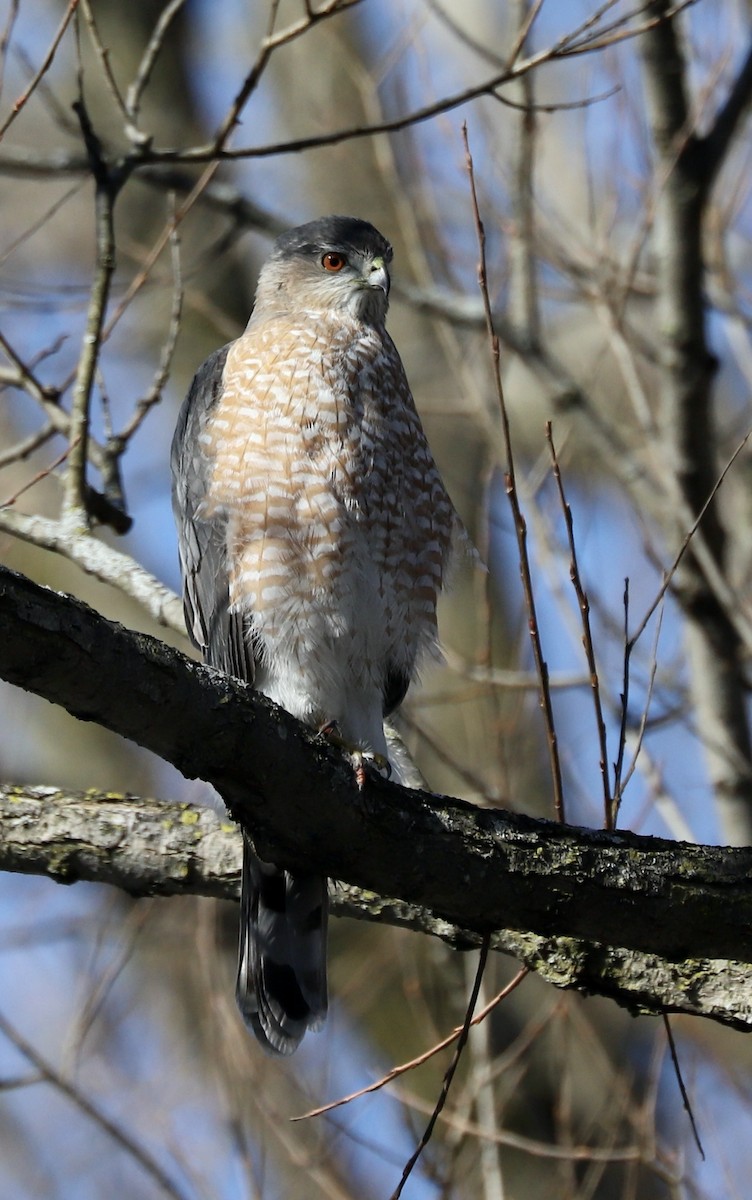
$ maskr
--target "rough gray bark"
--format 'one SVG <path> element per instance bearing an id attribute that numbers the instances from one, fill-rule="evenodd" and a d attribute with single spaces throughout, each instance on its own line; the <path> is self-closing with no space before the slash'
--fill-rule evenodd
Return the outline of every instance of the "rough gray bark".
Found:
<path id="1" fill-rule="evenodd" d="M 703 1011 L 743 1028 L 750 1021 L 749 1002 L 729 983 L 728 1001 L 701 998 L 714 984 L 719 967 L 698 964 L 697 959 L 752 961 L 752 850 L 693 846 L 630 834 L 576 829 L 402 788 L 370 773 L 362 790 L 349 764 L 329 745 L 247 687 L 195 663 L 160 642 L 105 620 L 85 605 L 0 568 L 0 675 L 153 750 L 190 777 L 200 777 L 215 785 L 236 818 L 249 826 L 262 856 L 288 866 L 318 870 L 373 895 L 357 907 L 411 925 L 418 909 L 418 926 L 468 945 L 486 931 L 521 930 L 504 944 L 553 980 L 617 995 L 628 1002 Z M 178 805 L 144 811 L 143 802 L 111 801 L 115 808 L 73 805 L 62 822 L 88 837 L 89 820 L 101 830 L 91 849 L 71 849 L 54 835 L 35 852 L 44 823 L 18 809 L 21 794 L 11 792 L 5 804 L 0 865 L 7 869 L 43 871 L 57 878 L 98 878 L 137 893 L 194 890 L 223 895 L 226 883 L 210 882 L 200 852 L 208 828 L 219 837 L 213 815 Z M 749 967 L 725 967 L 724 980 L 744 978 Z M 25 829 L 26 849 L 13 842 L 11 829 Z M 619 981 L 627 961 L 632 983 L 624 989 Z M 237 863 L 228 868 L 234 890 Z M 379 898 L 400 897 L 401 906 Z"/>

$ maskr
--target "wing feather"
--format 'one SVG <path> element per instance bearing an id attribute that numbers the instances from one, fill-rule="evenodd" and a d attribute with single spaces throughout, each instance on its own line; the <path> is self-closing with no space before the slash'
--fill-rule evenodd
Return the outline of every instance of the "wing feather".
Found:
<path id="1" fill-rule="evenodd" d="M 209 664 L 250 683 L 254 681 L 255 667 L 246 616 L 230 611 L 227 539 L 227 517 L 219 513 L 208 514 L 206 500 L 214 466 L 204 451 L 201 436 L 224 391 L 224 372 L 229 346 L 225 346 L 210 356 L 198 370 L 181 409 L 171 448 L 172 502 L 178 533 L 178 542 L 183 581 L 183 600 L 186 623 L 191 639 Z"/>

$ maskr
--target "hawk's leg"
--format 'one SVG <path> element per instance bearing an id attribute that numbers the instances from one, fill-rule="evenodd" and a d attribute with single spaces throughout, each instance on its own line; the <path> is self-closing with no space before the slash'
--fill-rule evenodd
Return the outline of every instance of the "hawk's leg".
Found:
<path id="1" fill-rule="evenodd" d="M 319 729 L 318 734 L 342 750 L 350 759 L 353 765 L 355 777 L 359 790 L 363 790 L 366 780 L 366 764 L 370 765 L 386 778 L 391 776 L 391 765 L 385 755 L 355 746 L 345 740 L 342 736 L 336 719 L 325 722 Z"/>

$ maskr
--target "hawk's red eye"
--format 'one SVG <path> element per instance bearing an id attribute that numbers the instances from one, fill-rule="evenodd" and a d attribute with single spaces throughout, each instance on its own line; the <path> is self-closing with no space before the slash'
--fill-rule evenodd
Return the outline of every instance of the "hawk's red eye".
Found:
<path id="1" fill-rule="evenodd" d="M 346 258 L 343 254 L 336 252 L 327 252 L 323 257 L 321 261 L 325 270 L 334 273 L 338 272 L 343 269 L 347 262 Z"/>

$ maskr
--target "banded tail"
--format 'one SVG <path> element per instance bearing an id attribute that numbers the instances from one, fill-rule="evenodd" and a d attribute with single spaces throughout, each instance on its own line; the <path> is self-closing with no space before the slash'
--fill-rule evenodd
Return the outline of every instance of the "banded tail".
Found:
<path id="1" fill-rule="evenodd" d="M 325 878 L 313 875 L 297 875 L 263 862 L 254 853 L 248 838 L 244 835 L 238 974 L 236 986 L 236 999 L 244 1019 L 266 1050 L 277 1055 L 289 1055 L 294 1052 L 308 1029 L 317 1030 L 323 1026 L 327 1012 L 326 941 L 327 923 L 327 886 Z"/>

